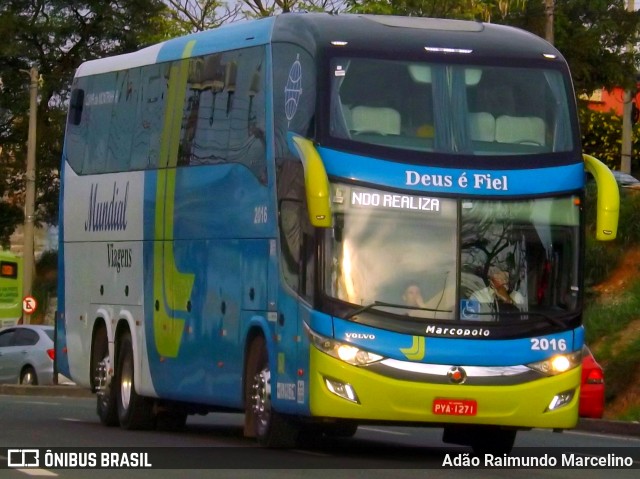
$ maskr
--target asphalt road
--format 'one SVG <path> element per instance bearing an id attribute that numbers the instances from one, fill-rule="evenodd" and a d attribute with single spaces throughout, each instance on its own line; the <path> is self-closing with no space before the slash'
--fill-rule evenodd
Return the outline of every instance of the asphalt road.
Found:
<path id="1" fill-rule="evenodd" d="M 318 447 L 295 450 L 273 450 L 256 447 L 255 442 L 242 436 L 242 414 L 213 414 L 190 417 L 185 431 L 126 431 L 116 427 L 106 428 L 100 424 L 95 412 L 95 398 L 86 390 L 72 386 L 26 387 L 0 385 L 0 476 L 4 479 L 25 479 L 26 475 L 40 475 L 70 479 L 92 478 L 199 479 L 203 477 L 257 478 L 261 479 L 299 477 L 307 479 L 326 479 L 329 473 L 333 479 L 372 479 L 392 477 L 396 479 L 421 477 L 491 479 L 504 477 L 581 479 L 600 478 L 612 472 L 595 468 L 501 468 L 493 469 L 444 467 L 444 458 L 469 458 L 469 448 L 441 443 L 441 430 L 428 428 L 413 428 L 362 426 L 354 438 L 322 444 Z M 640 424 L 604 421 L 582 421 L 579 429 L 559 435 L 542 429 L 520 433 L 516 441 L 515 454 L 525 454 L 551 451 L 551 455 L 577 452 L 577 457 L 604 457 L 611 453 L 627 455 L 633 459 L 632 467 L 613 470 L 616 478 L 636 478 L 640 469 Z M 116 453 L 124 454 L 149 452 L 154 469 L 81 469 L 53 467 L 33 468 L 7 468 L 10 452 L 22 448 L 39 448 L 39 454 L 65 452 Z M 178 465 L 186 469 L 175 469 L 174 464 Z"/>
<path id="2" fill-rule="evenodd" d="M 0 385 L 0 395 L 18 395 L 41 396 L 82 397 L 95 397 L 89 390 L 72 385 L 38 386 L 6 385 Z M 640 437 L 640 422 L 635 421 L 617 421 L 601 419 L 580 419 L 577 430 L 585 431 L 603 434 L 608 434 L 635 437 Z"/>

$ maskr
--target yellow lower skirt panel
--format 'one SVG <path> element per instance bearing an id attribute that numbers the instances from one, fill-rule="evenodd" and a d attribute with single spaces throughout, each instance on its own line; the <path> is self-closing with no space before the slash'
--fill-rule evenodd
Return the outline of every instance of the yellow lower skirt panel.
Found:
<path id="1" fill-rule="evenodd" d="M 487 386 L 448 385 L 413 382 L 395 379 L 372 373 L 365 368 L 352 366 L 331 357 L 311 347 L 310 352 L 310 409 L 313 416 L 345 418 L 367 421 L 393 421 L 408 422 L 486 424 L 506 426 L 550 428 L 574 428 L 578 419 L 578 396 L 581 372 L 580 367 L 563 374 L 517 385 Z M 434 398 L 472 399 L 477 401 L 477 414 L 473 416 L 457 416 L 434 414 L 432 408 Z M 349 401 L 330 392 L 325 385 L 324 376 L 352 385 L 358 397 L 360 404 Z M 576 391 L 570 403 L 554 411 L 545 411 L 555 395 L 572 389 Z"/>

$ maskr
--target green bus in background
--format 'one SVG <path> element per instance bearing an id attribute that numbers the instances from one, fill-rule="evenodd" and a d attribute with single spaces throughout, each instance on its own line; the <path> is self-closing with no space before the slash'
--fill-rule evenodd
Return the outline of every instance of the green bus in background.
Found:
<path id="1" fill-rule="evenodd" d="M 6 251 L 0 251 L 0 327 L 15 325 L 21 317 L 22 313 L 22 258 Z"/>

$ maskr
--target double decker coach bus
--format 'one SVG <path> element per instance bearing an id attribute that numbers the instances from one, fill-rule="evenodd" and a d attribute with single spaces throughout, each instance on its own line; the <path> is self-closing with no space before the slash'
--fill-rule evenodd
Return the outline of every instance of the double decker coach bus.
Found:
<path id="1" fill-rule="evenodd" d="M 581 152 L 575 98 L 567 65 L 559 52 L 537 36 L 516 29 L 477 22 L 361 15 L 287 14 L 177 38 L 134 53 L 83 63 L 73 81 L 62 168 L 59 309 L 57 324 L 59 371 L 97 393 L 97 411 L 102 423 L 129 429 L 184 425 L 188 414 L 212 411 L 245 411 L 244 433 L 266 446 L 288 446 L 306 435 L 354 435 L 359 424 L 405 424 L 444 427 L 443 441 L 509 452 L 519 429 L 573 427 L 577 422 L 583 329 L 582 324 L 585 163 L 599 184 L 599 239 L 613 239 L 616 235 L 618 190 L 606 166 Z"/>

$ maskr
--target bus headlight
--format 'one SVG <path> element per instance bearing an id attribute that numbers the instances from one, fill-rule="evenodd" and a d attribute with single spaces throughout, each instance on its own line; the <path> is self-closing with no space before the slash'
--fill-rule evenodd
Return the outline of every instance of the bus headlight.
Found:
<path id="1" fill-rule="evenodd" d="M 327 338 L 316 333 L 307 328 L 307 330 L 311 343 L 319 350 L 335 358 L 352 365 L 359 366 L 364 366 L 384 359 L 382 356 L 359 348 L 353 345 L 340 342 L 330 338 Z"/>
<path id="2" fill-rule="evenodd" d="M 528 364 L 528 367 L 549 376 L 560 374 L 570 370 L 580 365 L 582 357 L 581 351 L 567 354 L 559 354 L 545 360 Z"/>

